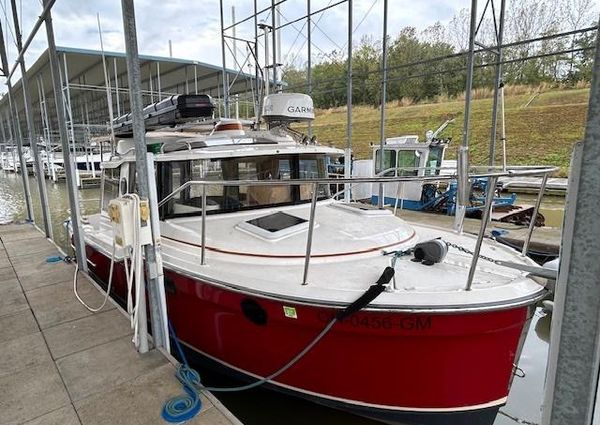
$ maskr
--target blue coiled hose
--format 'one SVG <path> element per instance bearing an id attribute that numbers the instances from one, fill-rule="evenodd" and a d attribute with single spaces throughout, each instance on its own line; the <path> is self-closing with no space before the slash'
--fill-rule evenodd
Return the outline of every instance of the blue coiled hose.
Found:
<path id="1" fill-rule="evenodd" d="M 168 323 L 171 336 L 175 342 L 183 363 L 178 366 L 175 375 L 183 387 L 185 394 L 174 397 L 168 400 L 163 407 L 161 415 L 164 420 L 170 423 L 181 423 L 190 420 L 200 412 L 202 405 L 197 388 L 201 387 L 201 383 L 199 374 L 189 366 L 186 358 L 174 331 L 171 322 Z"/>

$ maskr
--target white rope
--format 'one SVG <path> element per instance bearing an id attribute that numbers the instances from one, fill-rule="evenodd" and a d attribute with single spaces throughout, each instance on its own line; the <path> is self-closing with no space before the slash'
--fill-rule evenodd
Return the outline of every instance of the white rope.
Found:
<path id="1" fill-rule="evenodd" d="M 78 293 L 77 286 L 78 266 L 80 265 L 76 264 L 76 266 L 73 281 L 73 290 L 75 295 L 77 299 L 85 308 L 94 313 L 99 311 L 105 306 L 110 295 L 112 284 L 114 265 L 115 251 L 116 249 L 114 240 L 113 239 L 111 261 L 110 266 L 108 283 L 106 292 L 102 304 L 96 308 L 92 307 L 85 303 Z"/>

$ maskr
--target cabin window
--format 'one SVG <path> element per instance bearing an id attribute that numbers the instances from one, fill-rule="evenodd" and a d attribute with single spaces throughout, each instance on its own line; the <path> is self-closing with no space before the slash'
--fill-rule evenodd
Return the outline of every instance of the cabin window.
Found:
<path id="1" fill-rule="evenodd" d="M 325 156 L 313 155 L 278 155 L 206 160 L 197 160 L 173 162 L 162 162 L 158 164 L 158 184 L 161 200 L 186 182 L 193 180 L 213 180 L 217 181 L 228 180 L 254 180 L 258 181 L 324 178 L 326 174 Z M 206 201 L 207 213 L 225 212 L 279 205 L 287 205 L 311 200 L 312 185 L 291 186 L 283 185 L 234 185 L 226 186 L 216 184 L 206 186 Z M 177 194 L 161 208 L 161 217 L 167 217 L 202 214 L 202 185 L 191 185 Z M 319 191 L 319 197 L 327 197 L 330 191 L 323 184 Z"/>
<path id="2" fill-rule="evenodd" d="M 436 146 L 430 148 L 427 164 L 427 170 L 426 175 L 439 175 L 441 170 L 437 169 L 442 166 L 443 157 L 444 151 L 444 146 Z"/>
<path id="3" fill-rule="evenodd" d="M 102 210 L 108 210 L 108 205 L 111 200 L 119 197 L 120 173 L 120 167 L 115 168 L 107 168 L 103 170 L 103 180 L 102 203 Z"/>
<path id="4" fill-rule="evenodd" d="M 375 165 L 375 171 L 378 175 L 381 171 L 385 170 L 392 168 L 396 168 L 396 150 L 384 150 L 383 161 L 383 170 L 382 170 L 380 165 L 381 163 L 381 152 L 379 148 L 376 152 Z M 395 176 L 395 170 L 390 170 L 383 175 L 387 176 Z"/>
<path id="5" fill-rule="evenodd" d="M 418 169 L 420 161 L 420 155 L 418 151 L 414 150 L 398 150 L 398 175 L 403 176 L 418 176 Z"/>

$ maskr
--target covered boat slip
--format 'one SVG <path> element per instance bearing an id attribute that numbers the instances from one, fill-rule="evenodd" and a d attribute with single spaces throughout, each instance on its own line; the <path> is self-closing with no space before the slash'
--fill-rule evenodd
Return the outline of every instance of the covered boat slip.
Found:
<path id="1" fill-rule="evenodd" d="M 181 388 L 174 376 L 174 367 L 157 349 L 140 356 L 131 346 L 131 332 L 127 317 L 110 301 L 99 313 L 91 313 L 78 302 L 72 292 L 74 266 L 61 261 L 52 263 L 46 261 L 47 257 L 58 255 L 58 250 L 32 225 L 0 225 L 0 424 L 49 425 L 81 425 L 131 423 L 149 424 L 161 423 L 160 414 L 164 401 L 182 392 Z M 229 424 L 236 425 L 240 424 L 211 394 L 202 396 L 203 410 L 198 416 L 188 423 L 200 425 Z M 103 297 L 87 277 L 79 276 L 78 283 L 80 294 L 89 304 L 100 305 Z"/>
<path id="2" fill-rule="evenodd" d="M 197 217 L 173 218 L 160 223 L 165 268 L 240 290 L 272 297 L 316 304 L 339 305 L 350 303 L 375 282 L 392 259 L 393 255 L 383 255 L 384 251 L 406 250 L 418 242 L 438 238 L 473 250 L 476 238 L 470 235 L 460 235 L 437 228 L 405 224 L 387 210 L 371 216 L 350 210 L 339 202 L 329 200 L 318 202 L 308 283 L 302 286 L 307 230 L 303 224 L 309 219 L 310 203 L 274 209 L 267 208 L 227 214 L 208 215 L 206 219 L 206 266 L 201 266 L 201 219 Z M 545 294 L 544 288 L 524 273 L 481 260 L 478 264 L 472 291 L 464 291 L 472 256 L 451 248 L 444 262 L 428 266 L 412 261 L 412 254 L 397 259 L 395 289 L 383 293 L 370 305 L 376 309 L 380 308 L 438 310 L 496 308 L 526 303 Z M 87 240 L 106 255 L 110 255 L 110 225 L 107 217 L 93 216 L 86 230 Z M 251 223 L 275 213 L 283 213 L 300 219 L 274 238 L 272 232 L 262 232 Z M 498 243 L 490 241 L 484 245 L 481 253 L 498 260 L 515 260 L 514 251 Z M 533 264 L 528 258 L 516 259 L 523 264 Z"/>

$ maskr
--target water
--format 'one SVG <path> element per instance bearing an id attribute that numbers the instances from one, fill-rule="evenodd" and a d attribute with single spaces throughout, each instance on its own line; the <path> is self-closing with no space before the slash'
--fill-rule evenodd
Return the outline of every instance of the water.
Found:
<path id="1" fill-rule="evenodd" d="M 560 228 L 562 225 L 564 215 L 565 201 L 565 196 L 555 196 L 547 195 L 543 197 L 540 207 L 540 213 L 544 215 L 545 219 L 545 224 L 547 227 Z M 516 204 L 524 204 L 535 205 L 537 196 L 533 194 L 518 194 Z"/>
<path id="2" fill-rule="evenodd" d="M 259 388 L 241 393 L 216 394 L 229 410 L 246 425 L 279 425 L 283 423 L 287 425 L 375 425 L 379 423 L 285 395 Z M 507 405 L 500 410 L 507 415 L 499 414 L 494 425 L 514 425 L 518 423 L 511 417 L 537 424 L 541 421 L 540 407 L 542 398 L 551 318 L 538 309 L 532 319 L 519 365 L 525 374 L 523 378 L 515 376 Z M 13 220 L 17 221 L 26 219 L 26 211 L 22 189 L 21 176 L 0 171 L 0 223 Z M 46 181 L 48 195 L 55 239 L 57 244 L 68 251 L 68 239 L 62 222 L 69 217 L 67 193 L 64 182 L 55 183 Z M 562 209 L 564 205 L 564 198 L 556 197 L 545 197 L 542 206 L 542 212 L 546 217 L 547 225 L 559 227 L 562 222 Z M 79 191 L 79 199 L 83 214 L 92 214 L 98 211 L 100 192 L 98 188 Z M 217 386 L 233 386 L 237 384 L 221 376 L 216 375 L 207 370 L 200 370 L 203 379 L 207 384 Z M 42 219 L 36 181 L 33 177 L 29 177 L 34 206 L 35 221 L 42 227 Z M 527 195 L 519 195 L 520 202 L 534 204 L 534 197 Z"/>
<path id="3" fill-rule="evenodd" d="M 22 178 L 20 174 L 10 173 L 0 170 L 0 223 L 11 221 L 21 221 L 27 219 L 27 211 L 22 186 Z M 55 183 L 50 180 L 45 181 L 55 243 L 68 253 L 70 249 L 66 230 L 63 224 L 69 217 L 69 205 L 65 182 L 63 181 Z M 83 214 L 93 214 L 99 211 L 100 190 L 97 188 L 78 191 L 80 208 Z M 40 204 L 40 200 L 37 182 L 33 176 L 28 176 L 33 205 L 35 222 L 40 228 L 44 227 Z"/>

